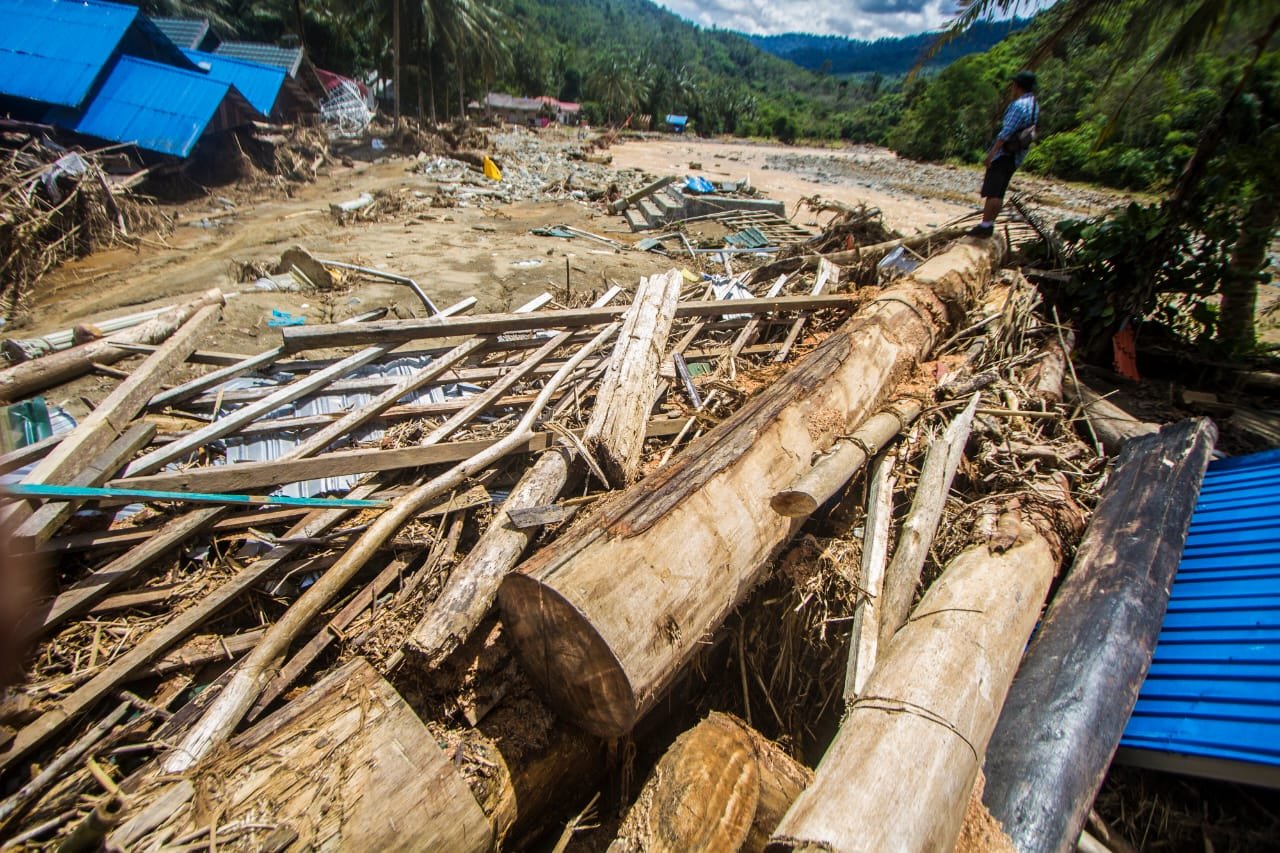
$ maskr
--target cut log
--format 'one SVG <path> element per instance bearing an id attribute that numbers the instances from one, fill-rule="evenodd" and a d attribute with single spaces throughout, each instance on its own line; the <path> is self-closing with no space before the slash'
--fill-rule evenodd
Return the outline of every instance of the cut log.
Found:
<path id="1" fill-rule="evenodd" d="M 578 328 L 615 322 L 627 309 L 627 305 L 595 308 L 561 309 L 525 314 L 492 314 L 446 319 L 434 318 L 369 322 L 357 326 L 323 325 L 286 327 L 281 329 L 288 352 L 383 341 L 394 345 L 423 339 L 561 328 Z M 678 317 L 710 317 L 726 314 L 748 314 L 784 311 L 812 311 L 826 309 L 851 309 L 857 306 L 857 299 L 848 293 L 817 296 L 798 296 L 733 300 L 730 306 L 719 300 L 682 302 L 677 309 Z"/>
<path id="2" fill-rule="evenodd" d="M 1068 402 L 1081 408 L 1083 415 L 1109 454 L 1118 454 L 1125 443 L 1132 438 L 1153 433 L 1159 429 L 1158 425 L 1141 421 L 1088 387 L 1071 381 L 1065 383 L 1064 392 Z"/>
<path id="3" fill-rule="evenodd" d="M 224 297 L 220 290 L 212 289 L 193 301 L 176 307 L 144 323 L 106 339 L 97 340 L 8 368 L 0 371 L 0 402 L 15 401 L 92 371 L 95 364 L 113 364 L 131 355 L 129 350 L 118 347 L 114 343 L 139 344 L 157 344 L 166 339 L 204 307 L 224 304 Z"/>
<path id="4" fill-rule="evenodd" d="M 1012 516 L 1018 544 L 1001 553 L 993 553 L 985 543 L 969 549 L 954 559 L 920 602 L 910 623 L 895 635 L 857 700 L 851 703 L 837 734 L 817 768 L 815 781 L 796 801 L 774 834 L 773 842 L 790 847 L 842 851 L 865 850 L 951 850 L 958 836 L 983 753 L 1022 652 L 1060 560 L 1061 546 L 1048 519 Z"/>
<path id="5" fill-rule="evenodd" d="M 1033 389 L 1036 397 L 1051 403 L 1062 402 L 1066 375 L 1070 366 L 1071 349 L 1074 345 L 1074 332 L 1067 329 L 1061 341 L 1055 336 L 1044 345 L 1044 357 L 1039 361 Z"/>
<path id="6" fill-rule="evenodd" d="M 616 489 L 636 480 L 647 421 L 657 383 L 659 363 L 666 347 L 683 281 L 681 273 L 676 269 L 667 273 L 642 279 L 631 307 L 625 317 L 584 434 L 584 443 Z"/>
<path id="7" fill-rule="evenodd" d="M 400 695 L 362 658 L 356 658 L 332 672 L 308 692 L 233 741 L 226 750 L 190 771 L 195 793 L 190 807 L 166 827 L 179 836 L 211 824 L 250 824 L 257 827 L 237 837 L 238 847 L 257 849 L 273 831 L 285 826 L 297 835 L 291 849 L 416 850 L 482 851 L 492 848 L 492 831 L 487 819 L 451 761 Z"/>
<path id="8" fill-rule="evenodd" d="M 839 438 L 827 452 L 817 458 L 810 469 L 792 485 L 776 494 L 769 502 L 774 511 L 786 517 L 807 517 L 828 501 L 854 477 L 868 461 L 868 454 L 875 455 L 918 417 L 923 408 L 921 401 L 915 398 L 906 398 L 893 403 L 883 411 L 870 418 L 851 435 Z"/>
<path id="9" fill-rule="evenodd" d="M 676 180 L 676 176 L 664 176 L 626 196 L 610 203 L 610 212 L 616 215 L 620 214 L 630 206 L 651 195 L 661 190 Z"/>
<path id="10" fill-rule="evenodd" d="M 526 550 L 536 530 L 514 523 L 509 513 L 550 503 L 583 475 L 584 461 L 565 446 L 544 454 L 523 474 L 499 513 L 460 565 L 452 572 L 443 590 L 407 640 L 404 649 L 420 668 L 433 669 L 471 635 L 492 606 L 500 584 Z M 643 279 L 608 365 L 606 384 L 613 386 L 600 394 L 584 436 L 590 449 L 625 477 L 638 466 L 651 402 L 658 381 L 657 362 L 664 349 L 682 279 L 678 270 L 665 275 Z"/>
<path id="11" fill-rule="evenodd" d="M 718 851 L 763 851 L 774 829 L 799 793 L 811 782 L 814 774 L 738 718 L 715 711 L 694 728 L 680 735 L 659 761 L 624 820 L 609 853 L 645 853 L 661 851 L 711 850 Z"/>
<path id="12" fill-rule="evenodd" d="M 1158 434 L 1134 438 L 1125 444 L 1078 550 L 1071 572 L 1057 591 L 1013 684 L 987 753 L 985 802 L 1021 851 L 1070 851 L 1082 830 L 1148 670 L 1216 432 L 1210 421 L 1198 418 L 1162 428 Z"/>
<path id="13" fill-rule="evenodd" d="M 920 579 L 922 570 L 937 531 L 954 477 L 964 453 L 980 396 L 976 392 L 968 405 L 949 425 L 941 438 L 931 443 L 922 467 L 911 509 L 902 526 L 902 531 L 892 560 L 886 570 L 883 594 L 879 609 L 878 643 L 881 648 L 887 647 L 894 633 L 907 621 Z"/>
<path id="14" fill-rule="evenodd" d="M 731 417 L 692 444 L 668 466 L 615 497 L 508 576 L 500 592 L 500 605 L 514 645 L 526 669 L 568 719 L 597 735 L 624 735 L 655 702 L 714 629 L 758 581 L 775 551 L 799 525 L 770 511 L 767 500 L 806 469 L 812 456 L 869 417 L 950 327 L 948 305 L 961 312 L 988 278 L 1000 245 L 994 241 L 959 243 L 874 300 L 791 370 Z"/>

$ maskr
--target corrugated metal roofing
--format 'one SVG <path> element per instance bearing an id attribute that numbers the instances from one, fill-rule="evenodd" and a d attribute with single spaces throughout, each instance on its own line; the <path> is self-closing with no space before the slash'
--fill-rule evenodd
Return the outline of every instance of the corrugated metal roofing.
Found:
<path id="1" fill-rule="evenodd" d="M 1121 744 L 1119 761 L 1252 783 L 1280 786 L 1280 449 L 1259 454 L 1215 461 L 1207 469 L 1153 662 Z"/>
<path id="2" fill-rule="evenodd" d="M 51 111 L 45 121 L 65 129 L 115 142 L 134 144 L 146 150 L 183 157 L 187 156 L 224 103 L 254 112 L 231 85 L 197 71 L 189 71 L 131 57 L 121 57 L 109 71 L 107 78 L 91 103 L 80 113 L 60 108 Z"/>
<path id="3" fill-rule="evenodd" d="M 80 105 L 138 15 L 137 8 L 117 4 L 66 0 L 0 0 L 0 94 L 69 107 Z"/>
<path id="4" fill-rule="evenodd" d="M 271 114 L 287 74 L 285 70 L 278 67 L 221 56 L 211 53 L 194 50 L 183 50 L 184 54 L 212 78 L 234 85 L 255 109 L 267 116 Z"/>
<path id="5" fill-rule="evenodd" d="M 289 48 L 263 43 L 227 41 L 218 45 L 214 52 L 221 56 L 253 62 L 285 69 L 291 77 L 297 76 L 303 56 L 302 48 Z"/>
<path id="6" fill-rule="evenodd" d="M 151 21 L 173 44 L 180 48 L 187 49 L 198 49 L 209 32 L 210 26 L 208 19 L 176 18 L 169 18 L 151 17 Z"/>

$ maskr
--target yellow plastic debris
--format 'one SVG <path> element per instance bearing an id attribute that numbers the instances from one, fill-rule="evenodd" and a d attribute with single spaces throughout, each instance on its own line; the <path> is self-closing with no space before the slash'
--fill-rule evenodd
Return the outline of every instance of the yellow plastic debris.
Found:
<path id="1" fill-rule="evenodd" d="M 701 279 L 687 268 L 683 268 L 679 271 L 686 281 L 690 283 L 698 283 Z"/>
<path id="2" fill-rule="evenodd" d="M 500 182 L 502 179 L 502 173 L 495 163 L 486 155 L 483 160 L 483 172 L 486 177 L 491 180 Z"/>

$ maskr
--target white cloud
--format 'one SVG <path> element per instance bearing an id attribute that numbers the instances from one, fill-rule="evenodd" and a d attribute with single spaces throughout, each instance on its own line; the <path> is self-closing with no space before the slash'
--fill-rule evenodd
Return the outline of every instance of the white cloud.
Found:
<path id="1" fill-rule="evenodd" d="M 714 27 L 752 34 L 773 34 L 791 32 L 840 35 L 869 40 L 890 36 L 898 36 L 940 29 L 952 20 L 957 4 L 954 0 L 816 0 L 655 0 L 661 5 L 681 16 L 707 28 Z M 1025 14 L 1051 4 L 1054 0 L 1031 0 L 1021 12 Z"/>

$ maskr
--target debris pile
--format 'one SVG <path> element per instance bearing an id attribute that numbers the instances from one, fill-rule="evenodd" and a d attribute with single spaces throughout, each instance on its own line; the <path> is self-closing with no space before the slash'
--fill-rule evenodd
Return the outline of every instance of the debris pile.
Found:
<path id="1" fill-rule="evenodd" d="M 1054 843 L 1078 838 L 1134 691 L 1116 694 L 1105 724 L 1080 726 L 1060 749 L 1088 756 L 1086 773 L 1058 771 L 1050 761 L 1011 777 L 1007 726 L 1035 741 L 1055 696 L 1097 676 L 1087 661 L 1038 693 L 1009 689 L 1043 605 L 1060 574 L 1090 578 L 1131 525 L 1195 494 L 1214 436 L 1205 420 L 1149 432 L 1100 407 L 1071 371 L 1071 331 L 1045 316 L 1036 286 L 1002 266 L 1004 240 L 890 239 L 872 211 L 840 210 L 830 226 L 789 254 L 688 251 L 688 263 L 624 288 L 539 298 L 504 314 L 473 314 L 474 298 L 399 320 L 363 315 L 321 325 L 280 325 L 278 344 L 253 355 L 209 353 L 223 298 L 216 290 L 129 330 L 137 360 L 82 423 L 0 456 L 16 559 L 56 582 L 35 593 L 23 627 L 25 680 L 0 703 L 0 771 L 14 783 L 0 806 L 0 832 L 9 842 L 136 849 L 202 846 L 241 849 L 382 848 L 412 837 L 422 847 L 472 850 L 528 844 L 548 833 L 626 851 L 668 847 L 952 847 L 959 836 L 994 836 L 985 801 L 1020 848 L 1030 833 L 993 797 L 1034 771 L 1038 790 L 1056 792 Z M 86 343 L 0 372 L 14 403 L 97 364 Z M 1114 668 L 1142 672 L 1151 618 L 1078 641 Z M 536 160 L 498 143 L 503 182 L 543 189 L 560 159 Z M 1131 555 L 1140 580 L 1177 557 L 1178 520 L 1162 514 L 1153 546 Z M 875 266 L 905 244 L 921 255 L 912 270 L 880 277 Z M 1087 597 L 1057 595 L 1053 612 L 1089 606 Z M 1151 471 L 1169 458 L 1177 471 L 1161 485 Z M 305 255 L 308 267 L 357 269 Z M 426 160 L 445 175 L 464 161 Z M 32 377 L 51 358 L 68 366 Z"/>

